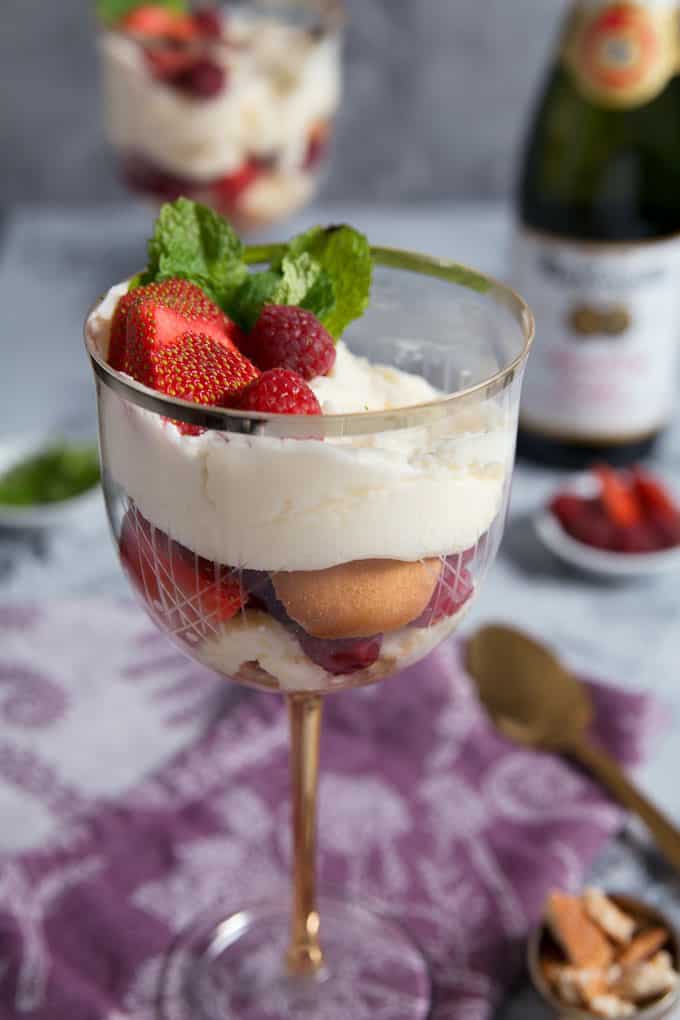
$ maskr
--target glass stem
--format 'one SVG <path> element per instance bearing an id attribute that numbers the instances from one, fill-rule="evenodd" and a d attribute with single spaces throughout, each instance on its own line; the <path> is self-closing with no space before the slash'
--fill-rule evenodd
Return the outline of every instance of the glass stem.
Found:
<path id="1" fill-rule="evenodd" d="M 294 975 L 309 975 L 318 970 L 324 960 L 319 940 L 319 918 L 316 899 L 316 849 L 317 801 L 319 747 L 323 702 L 318 694 L 293 694 L 287 698 L 290 724 L 290 744 L 293 840 L 293 902 L 291 936 L 287 957 L 289 972 Z"/>

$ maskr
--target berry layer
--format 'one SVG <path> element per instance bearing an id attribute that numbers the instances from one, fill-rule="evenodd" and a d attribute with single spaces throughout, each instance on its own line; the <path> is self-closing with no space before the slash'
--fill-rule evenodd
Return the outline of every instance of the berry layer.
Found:
<path id="1" fill-rule="evenodd" d="M 187 437 L 156 414 L 134 406 L 104 387 L 101 401 L 102 433 L 108 471 L 148 520 L 198 555 L 233 567 L 275 571 L 316 570 L 355 560 L 381 558 L 411 561 L 461 552 L 475 545 L 499 513 L 512 453 L 512 425 L 493 414 L 490 406 L 468 409 L 454 418 L 449 414 L 432 426 L 343 439 L 305 440 L 208 432 Z M 436 392 L 421 378 L 357 358 L 341 343 L 331 375 L 311 382 L 325 410 L 337 413 L 403 407 L 435 398 Z M 88 341 L 104 358 L 107 353 L 112 313 L 127 284 L 114 287 L 87 320 Z"/>

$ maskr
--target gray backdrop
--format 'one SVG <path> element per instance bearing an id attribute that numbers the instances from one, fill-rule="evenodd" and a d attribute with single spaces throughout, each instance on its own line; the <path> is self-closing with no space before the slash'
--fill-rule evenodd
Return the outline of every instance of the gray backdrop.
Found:
<path id="1" fill-rule="evenodd" d="M 512 185 L 516 154 L 532 96 L 538 84 L 565 0 L 347 0 L 350 23 L 346 51 L 346 89 L 332 171 L 324 194 L 334 198 L 396 199 L 448 196 L 480 197 L 507 193 Z M 93 42 L 92 0 L 1 0 L 0 57 L 0 151 L 3 204 L 19 201 L 86 203 L 121 195 L 103 139 L 98 102 L 97 62 Z"/>

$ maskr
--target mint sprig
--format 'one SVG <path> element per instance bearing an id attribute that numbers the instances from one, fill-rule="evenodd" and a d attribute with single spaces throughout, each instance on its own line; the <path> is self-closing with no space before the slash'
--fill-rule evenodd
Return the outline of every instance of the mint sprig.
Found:
<path id="1" fill-rule="evenodd" d="M 233 295 L 247 277 L 248 271 L 243 261 L 243 246 L 232 228 L 213 210 L 184 198 L 179 198 L 176 202 L 163 204 L 155 225 L 153 235 L 148 244 L 149 261 L 146 271 L 132 282 L 133 287 L 177 277 L 191 280 L 199 285 L 225 310 Z"/>
<path id="2" fill-rule="evenodd" d="M 129 13 L 142 5 L 143 0 L 97 0 L 96 11 L 99 18 L 107 24 L 114 24 L 126 17 Z M 161 6 L 178 13 L 186 13 L 189 9 L 186 0 L 154 0 L 154 6 Z"/>
<path id="3" fill-rule="evenodd" d="M 232 228 L 214 211 L 184 198 L 163 206 L 148 246 L 149 262 L 147 269 L 130 283 L 133 287 L 174 277 L 188 278 L 200 286 L 244 329 L 251 330 L 265 304 L 295 305 L 307 309 L 317 316 L 337 340 L 350 322 L 361 315 L 368 305 L 372 270 L 372 260 L 367 238 L 349 226 L 317 227 L 294 238 L 286 246 L 277 246 L 269 268 L 250 272 L 245 262 L 248 255 Z"/>

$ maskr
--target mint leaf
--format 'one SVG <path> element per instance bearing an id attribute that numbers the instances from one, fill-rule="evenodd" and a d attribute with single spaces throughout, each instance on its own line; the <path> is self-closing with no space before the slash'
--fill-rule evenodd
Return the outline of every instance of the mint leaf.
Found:
<path id="1" fill-rule="evenodd" d="M 97 0 L 96 9 L 98 17 L 107 24 L 113 24 L 121 20 L 132 11 L 142 5 L 142 0 Z M 182 14 L 188 11 L 188 5 L 186 0 L 154 0 L 154 5 L 163 7 Z"/>
<path id="2" fill-rule="evenodd" d="M 372 258 L 368 242 L 363 234 L 346 225 L 340 225 L 327 228 L 314 227 L 290 241 L 288 252 L 283 261 L 290 256 L 299 258 L 304 254 L 309 254 L 321 267 L 332 282 L 335 300 L 333 307 L 326 309 L 320 317 L 328 330 L 336 339 L 340 337 L 350 322 L 361 316 L 368 306 L 372 275 Z"/>
<path id="3" fill-rule="evenodd" d="M 176 201 L 162 205 L 148 248 L 149 261 L 147 269 L 138 279 L 138 286 L 174 277 L 189 279 L 201 286 L 223 308 L 247 276 L 247 269 L 242 260 L 243 248 L 239 239 L 228 223 L 213 210 L 184 198 L 180 198 Z"/>
<path id="4" fill-rule="evenodd" d="M 274 301 L 274 295 L 281 279 L 278 273 L 268 270 L 250 274 L 233 295 L 226 310 L 228 315 L 247 331 L 252 329 L 264 305 Z"/>
<path id="5" fill-rule="evenodd" d="M 251 330 L 265 304 L 294 305 L 302 307 L 312 312 L 319 318 L 333 308 L 335 302 L 333 284 L 323 269 L 309 254 L 304 253 L 295 258 L 287 254 L 278 261 L 278 269 L 271 269 L 251 274 L 234 295 L 227 308 L 228 314 L 247 330 Z"/>

